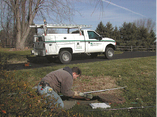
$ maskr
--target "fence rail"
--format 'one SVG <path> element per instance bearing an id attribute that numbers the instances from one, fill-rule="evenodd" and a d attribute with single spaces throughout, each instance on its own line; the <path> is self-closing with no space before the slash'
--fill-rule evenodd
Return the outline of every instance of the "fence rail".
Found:
<path id="1" fill-rule="evenodd" d="M 115 50 L 124 51 L 156 51 L 156 45 L 152 45 L 152 46 L 148 48 L 143 46 L 117 46 L 117 49 Z"/>

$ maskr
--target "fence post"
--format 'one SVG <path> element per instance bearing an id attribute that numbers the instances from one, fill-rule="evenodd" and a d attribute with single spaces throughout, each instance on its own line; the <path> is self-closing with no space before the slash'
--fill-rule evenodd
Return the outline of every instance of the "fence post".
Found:
<path id="1" fill-rule="evenodd" d="M 131 45 L 131 53 L 133 51 L 133 47 Z"/>

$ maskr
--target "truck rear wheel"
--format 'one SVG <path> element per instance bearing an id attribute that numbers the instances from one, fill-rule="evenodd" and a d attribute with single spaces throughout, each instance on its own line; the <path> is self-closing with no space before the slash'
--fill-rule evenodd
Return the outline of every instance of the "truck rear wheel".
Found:
<path id="1" fill-rule="evenodd" d="M 114 51 L 113 48 L 109 47 L 107 47 L 105 53 L 105 58 L 110 59 L 112 59 L 114 55 Z"/>
<path id="2" fill-rule="evenodd" d="M 65 50 L 63 51 L 61 51 L 59 55 L 59 59 L 61 63 L 66 64 L 66 63 L 70 63 L 71 59 L 72 59 L 72 55 L 69 51 Z"/>

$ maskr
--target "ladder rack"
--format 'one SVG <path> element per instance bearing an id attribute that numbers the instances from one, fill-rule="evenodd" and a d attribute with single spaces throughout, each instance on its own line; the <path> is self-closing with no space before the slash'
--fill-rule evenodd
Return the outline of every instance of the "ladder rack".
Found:
<path id="1" fill-rule="evenodd" d="M 78 29 L 85 28 L 90 28 L 93 26 L 89 25 L 81 25 L 67 24 L 45 24 L 47 25 L 43 24 L 36 24 L 34 25 L 30 25 L 31 28 L 52 28 L 65 29 L 71 29 L 80 28 Z"/>

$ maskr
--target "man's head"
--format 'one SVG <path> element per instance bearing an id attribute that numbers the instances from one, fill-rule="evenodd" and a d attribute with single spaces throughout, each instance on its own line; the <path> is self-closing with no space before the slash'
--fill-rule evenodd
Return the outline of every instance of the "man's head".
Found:
<path id="1" fill-rule="evenodd" d="M 81 70 L 77 67 L 73 67 L 72 70 L 73 74 L 72 72 L 73 76 L 73 79 L 77 79 L 77 77 L 81 76 Z"/>

